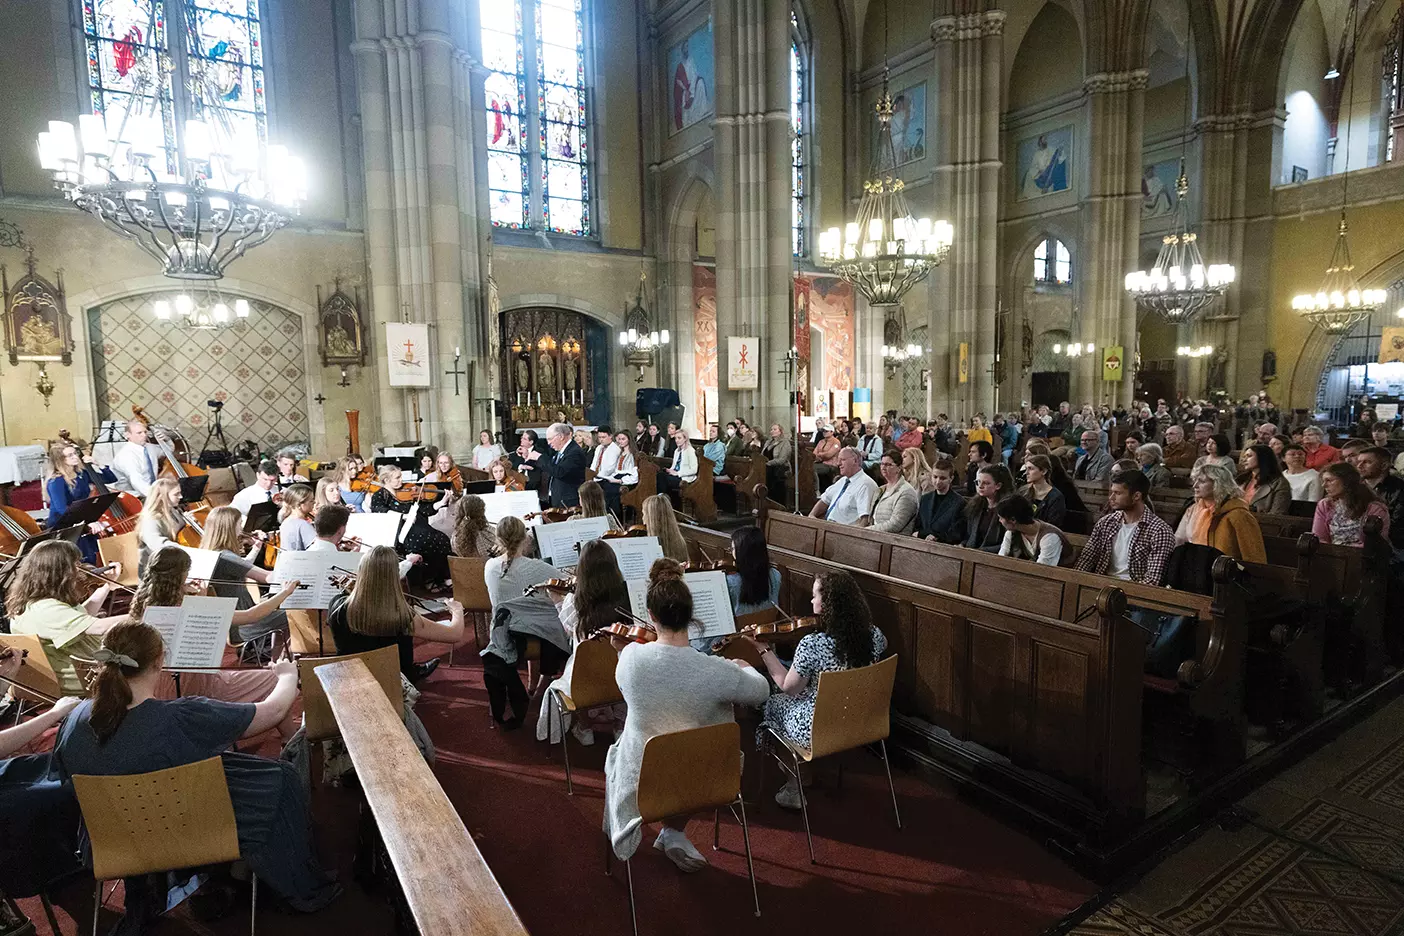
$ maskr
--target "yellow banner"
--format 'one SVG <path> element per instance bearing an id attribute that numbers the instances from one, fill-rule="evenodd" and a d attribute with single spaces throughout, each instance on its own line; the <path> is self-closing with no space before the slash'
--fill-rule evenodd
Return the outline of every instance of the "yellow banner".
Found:
<path id="1" fill-rule="evenodd" d="M 967 383 L 969 379 L 969 345 L 965 342 L 959 343 L 958 366 L 958 381 L 961 385 Z"/>
<path id="2" fill-rule="evenodd" d="M 1103 356 L 1103 380 L 1108 381 L 1122 381 L 1124 372 L 1124 348 L 1120 346 L 1104 347 Z"/>
<path id="3" fill-rule="evenodd" d="M 1398 362 L 1404 362 L 1404 327 L 1383 327 L 1382 331 L 1379 358 L 1379 363 Z"/>

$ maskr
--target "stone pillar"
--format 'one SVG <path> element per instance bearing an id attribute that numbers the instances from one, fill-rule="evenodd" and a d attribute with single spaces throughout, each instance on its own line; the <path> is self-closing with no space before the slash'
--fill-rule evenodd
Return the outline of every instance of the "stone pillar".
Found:
<path id="1" fill-rule="evenodd" d="M 462 455 L 471 450 L 473 418 L 464 396 L 455 397 L 445 373 L 452 365 L 455 347 L 463 349 L 467 361 L 482 352 L 481 327 L 466 330 L 466 309 L 473 308 L 478 326 L 481 314 L 478 244 L 479 213 L 473 158 L 469 62 L 463 43 L 469 32 L 465 13 L 453 10 L 447 0 L 358 0 L 355 7 L 357 36 L 351 47 L 357 58 L 367 196 L 367 248 L 374 330 L 383 342 L 383 323 L 403 320 L 430 323 L 431 388 L 419 391 L 421 439 Z M 409 391 L 390 387 L 383 353 L 376 368 L 383 407 L 382 429 L 386 442 L 414 438 Z"/>
<path id="2" fill-rule="evenodd" d="M 935 173 L 935 216 L 949 219 L 954 229 L 954 244 L 945 265 L 934 272 L 928 285 L 916 287 L 907 302 L 909 323 L 919 308 L 928 325 L 931 412 L 944 411 L 954 420 L 963 420 L 980 410 L 990 415 L 996 406 L 993 378 L 996 333 L 998 220 L 1001 159 L 999 149 L 1004 12 L 993 10 L 982 13 L 940 17 L 932 23 L 938 108 L 934 125 L 942 127 Z M 959 383 L 959 344 L 969 344 L 968 382 Z"/>
<path id="3" fill-rule="evenodd" d="M 726 337 L 746 333 L 758 335 L 762 344 L 760 388 L 755 392 L 729 393 L 721 380 L 721 412 L 749 412 L 754 423 L 787 422 L 788 401 L 782 370 L 784 356 L 793 342 L 790 320 L 792 262 L 790 224 L 789 6 L 757 0 L 717 0 L 713 7 L 716 69 L 716 116 L 714 122 L 714 152 L 718 183 L 716 198 L 716 243 L 719 353 L 724 353 Z"/>
<path id="4" fill-rule="evenodd" d="M 1094 142 L 1085 148 L 1089 152 L 1088 193 L 1083 203 L 1084 230 L 1088 233 L 1083 271 L 1081 322 L 1083 330 L 1081 342 L 1096 342 L 1096 351 L 1073 360 L 1072 399 L 1075 407 L 1085 402 L 1130 406 L 1135 385 L 1126 362 L 1133 358 L 1136 342 L 1136 308 L 1124 289 L 1125 272 L 1137 268 L 1139 258 L 1140 192 L 1144 99 L 1148 71 L 1138 70 L 1093 74 L 1083 81 L 1088 111 L 1087 139 Z M 1103 348 L 1120 345 L 1123 349 L 1123 381 L 1102 381 Z"/>

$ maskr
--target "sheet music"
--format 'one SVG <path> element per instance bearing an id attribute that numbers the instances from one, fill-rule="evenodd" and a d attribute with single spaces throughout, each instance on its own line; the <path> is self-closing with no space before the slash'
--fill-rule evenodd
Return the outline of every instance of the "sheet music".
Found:
<path id="1" fill-rule="evenodd" d="M 523 518 L 526 514 L 539 512 L 541 508 L 538 494 L 534 491 L 521 491 L 519 492 L 501 492 L 479 495 L 485 503 L 485 515 L 488 522 L 494 525 L 507 515 Z M 542 525 L 542 519 L 538 516 L 524 522 L 529 526 Z"/>
<path id="2" fill-rule="evenodd" d="M 609 529 L 608 517 L 571 519 L 565 522 L 538 525 L 534 528 L 539 556 L 559 568 L 569 568 L 578 565 L 580 545 L 591 540 L 598 539 Z"/>
<path id="3" fill-rule="evenodd" d="M 376 546 L 394 547 L 403 515 L 395 512 L 375 513 L 364 513 L 356 512 L 348 517 L 346 537 L 359 539 L 366 549 Z"/>
<path id="4" fill-rule="evenodd" d="M 295 580 L 311 587 L 296 589 L 282 604 L 283 610 L 323 610 L 329 608 L 331 601 L 342 591 L 331 583 L 331 577 L 356 571 L 364 554 L 359 552 L 343 552 L 326 550 L 306 551 L 280 551 L 274 570 L 269 575 L 269 582 L 284 583 Z"/>
<path id="5" fill-rule="evenodd" d="M 142 620 L 159 631 L 165 643 L 165 652 L 163 668 L 174 671 L 217 668 L 221 665 L 238 599 L 201 596 L 186 596 L 180 607 L 147 608 Z"/>
<path id="6" fill-rule="evenodd" d="M 694 604 L 694 623 L 689 629 L 689 638 L 707 637 L 714 638 L 735 633 L 735 623 L 728 590 L 726 586 L 726 573 L 719 571 L 685 573 L 683 581 L 692 593 Z M 647 608 L 648 580 L 644 578 L 627 581 L 631 610 L 635 616 L 643 620 L 649 620 Z"/>
<path id="7" fill-rule="evenodd" d="M 628 583 L 637 579 L 647 580 L 649 570 L 655 560 L 663 558 L 663 553 L 657 537 L 624 537 L 604 540 L 614 551 L 623 577 Z"/>
<path id="8" fill-rule="evenodd" d="M 216 565 L 220 557 L 219 551 L 186 547 L 182 545 L 176 544 L 178 548 L 187 553 L 191 559 L 191 566 L 186 580 L 208 580 L 214 578 Z"/>

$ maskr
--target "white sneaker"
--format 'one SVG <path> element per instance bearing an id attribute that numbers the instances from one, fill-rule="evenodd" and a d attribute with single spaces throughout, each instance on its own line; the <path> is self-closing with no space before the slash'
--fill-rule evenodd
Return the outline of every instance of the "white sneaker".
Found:
<path id="1" fill-rule="evenodd" d="M 707 860 L 681 831 L 665 827 L 660 832 L 654 844 L 655 848 L 664 852 L 671 861 L 681 870 L 687 873 L 693 873 L 700 870 L 708 864 Z"/>
<path id="2" fill-rule="evenodd" d="M 595 734 L 593 730 L 589 728 L 585 728 L 578 720 L 572 724 L 570 731 L 572 735 L 580 745 L 588 747 L 595 743 Z"/>
<path id="3" fill-rule="evenodd" d="M 793 810 L 798 810 L 802 809 L 801 795 L 798 783 L 794 778 L 790 778 L 777 792 L 774 799 L 777 804 L 783 808 Z"/>

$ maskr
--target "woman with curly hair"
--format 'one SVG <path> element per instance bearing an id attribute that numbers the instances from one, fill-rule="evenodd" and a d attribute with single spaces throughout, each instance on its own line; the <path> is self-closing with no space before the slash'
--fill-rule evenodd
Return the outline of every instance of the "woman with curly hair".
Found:
<path id="1" fill-rule="evenodd" d="M 461 557 L 472 558 L 491 558 L 496 548 L 496 536 L 485 516 L 485 502 L 477 494 L 470 494 L 465 496 L 459 506 L 455 519 L 452 541 L 455 554 Z"/>
<path id="2" fill-rule="evenodd" d="M 855 579 L 845 571 L 829 571 L 815 576 L 812 594 L 812 608 L 818 619 L 818 631 L 803 638 L 797 646 L 791 665 L 787 668 L 767 645 L 752 641 L 772 680 L 781 691 L 770 696 L 763 707 L 762 725 L 801 747 L 809 747 L 819 677 L 821 673 L 868 666 L 884 656 L 887 644 L 883 634 L 873 623 L 869 606 Z M 784 808 L 797 809 L 801 808 L 801 794 L 796 778 L 791 778 L 776 794 L 775 801 Z M 766 744 L 762 730 L 757 736 L 758 744 Z"/>

